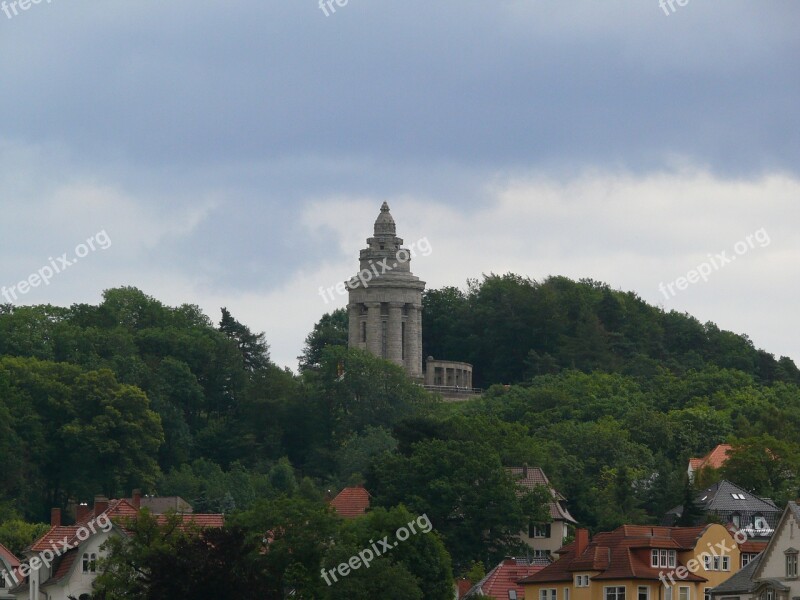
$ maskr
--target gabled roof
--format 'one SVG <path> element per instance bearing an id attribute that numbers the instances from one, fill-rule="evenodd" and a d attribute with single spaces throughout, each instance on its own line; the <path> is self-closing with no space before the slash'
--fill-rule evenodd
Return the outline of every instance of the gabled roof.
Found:
<path id="1" fill-rule="evenodd" d="M 794 501 L 789 501 L 776 525 L 774 533 L 768 542 L 766 548 L 761 554 L 762 559 L 755 571 L 753 577 L 758 578 L 762 577 L 763 566 L 773 552 L 781 537 L 780 532 L 784 528 L 790 514 L 796 522 L 800 522 L 800 506 Z"/>
<path id="2" fill-rule="evenodd" d="M 672 570 L 667 572 L 664 568 L 653 568 L 650 562 L 650 549 L 672 549 L 678 551 L 692 550 L 709 525 L 694 527 L 658 527 L 623 525 L 611 532 L 598 533 L 588 544 L 581 554 L 576 556 L 576 545 L 574 541 L 562 549 L 563 553 L 561 558 L 532 576 L 526 578 L 522 583 L 572 581 L 574 572 L 596 572 L 591 578 L 596 580 L 613 579 L 635 579 L 658 580 L 661 573 L 671 574 Z M 703 577 L 691 573 L 683 579 L 687 581 L 708 581 Z M 678 561 L 675 567 L 681 566 Z"/>
<path id="3" fill-rule="evenodd" d="M 66 539 L 69 546 L 77 546 L 82 541 L 77 539 L 78 531 L 84 528 L 90 529 L 89 524 L 94 522 L 102 516 L 110 519 L 136 516 L 138 511 L 125 499 L 109 500 L 108 507 L 101 514 L 96 516 L 91 512 L 73 525 L 67 526 L 62 525 L 52 527 L 44 535 L 39 538 L 28 548 L 29 552 L 39 552 L 50 549 L 54 545 L 59 548 L 63 547 L 63 540 Z M 95 524 L 95 530 L 99 529 Z"/>
<path id="4" fill-rule="evenodd" d="M 722 594 L 739 593 L 744 594 L 753 592 L 759 583 L 753 580 L 753 576 L 764 554 L 760 554 L 753 559 L 744 567 L 728 579 L 711 590 L 711 594 Z"/>
<path id="5" fill-rule="evenodd" d="M 10 567 L 13 568 L 17 567 L 21 564 L 19 558 L 15 555 L 7 548 L 2 544 L 0 544 L 0 560 L 1 560 Z"/>
<path id="6" fill-rule="evenodd" d="M 696 471 L 705 467 L 717 469 L 723 466 L 727 460 L 730 452 L 732 451 L 732 446 L 729 444 L 719 444 L 707 454 L 705 456 L 698 458 L 690 458 L 689 463 L 690 469 Z"/>
<path id="7" fill-rule="evenodd" d="M 486 596 L 503 600 L 508 599 L 510 590 L 516 590 L 518 599 L 522 600 L 525 596 L 523 586 L 517 582 L 541 570 L 550 562 L 546 559 L 535 559 L 531 561 L 524 559 L 507 558 L 495 567 L 479 582 L 475 585 L 463 596 L 464 600 L 471 598 L 478 598 Z"/>
<path id="8" fill-rule="evenodd" d="M 107 509 L 95 517 L 92 511 L 81 520 L 70 526 L 54 526 L 32 544 L 26 551 L 34 553 L 49 550 L 54 546 L 59 549 L 63 548 L 63 540 L 66 539 L 68 546 L 75 547 L 79 546 L 81 541 L 77 536 L 79 531 L 84 528 L 97 531 L 101 530 L 96 523 L 101 516 L 113 520 L 137 517 L 138 511 L 127 499 L 116 499 L 109 501 Z M 187 513 L 180 515 L 184 526 L 193 525 L 203 528 L 221 528 L 224 524 L 224 514 L 203 514 Z M 157 514 L 156 517 L 159 524 L 163 524 L 168 519 L 167 515 Z"/>
<path id="9" fill-rule="evenodd" d="M 733 513 L 731 512 L 774 514 L 781 511 L 771 499 L 758 497 L 735 484 L 726 480 L 721 480 L 696 495 L 695 502 L 706 512 Z M 677 506 L 670 510 L 666 515 L 681 515 L 683 511 L 683 506 Z"/>
<path id="10" fill-rule="evenodd" d="M 54 570 L 53 574 L 48 580 L 41 584 L 42 588 L 53 585 L 64 579 L 70 572 L 78 557 L 79 552 L 78 548 L 74 548 L 57 558 L 54 564 Z"/>
<path id="11" fill-rule="evenodd" d="M 18 557 L 2 544 L 0 544 L 0 588 L 5 587 L 6 583 L 14 584 L 12 575 L 18 576 L 18 579 L 23 579 L 19 576 L 18 569 L 21 563 Z M 7 573 L 6 580 L 4 581 L 3 577 Z"/>
<path id="12" fill-rule="evenodd" d="M 355 518 L 365 514 L 370 505 L 370 493 L 362 486 L 344 488 L 330 503 L 339 516 L 346 518 Z"/>
<path id="13" fill-rule="evenodd" d="M 565 499 L 551 484 L 542 469 L 538 467 L 507 467 L 506 470 L 516 481 L 521 487 L 532 490 L 540 486 L 545 486 L 550 492 L 554 500 L 549 504 L 550 517 L 554 520 L 561 520 L 576 524 L 577 522 L 570 514 L 565 505 Z"/>

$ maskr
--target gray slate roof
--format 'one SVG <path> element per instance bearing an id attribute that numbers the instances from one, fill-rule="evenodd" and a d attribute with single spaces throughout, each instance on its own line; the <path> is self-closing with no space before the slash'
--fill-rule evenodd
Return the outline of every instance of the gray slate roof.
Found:
<path id="1" fill-rule="evenodd" d="M 706 512 L 731 513 L 735 512 L 750 513 L 776 514 L 782 512 L 771 499 L 758 497 L 735 484 L 726 480 L 722 480 L 697 494 L 695 499 L 698 505 Z M 683 510 L 682 505 L 669 510 L 668 515 L 681 515 Z M 734 497 L 733 494 L 743 495 L 746 499 L 742 500 Z"/>
<path id="2" fill-rule="evenodd" d="M 755 590 L 758 585 L 752 578 L 759 563 L 764 553 L 762 553 L 753 559 L 744 567 L 724 582 L 711 590 L 712 594 L 716 595 L 720 594 L 749 593 Z"/>

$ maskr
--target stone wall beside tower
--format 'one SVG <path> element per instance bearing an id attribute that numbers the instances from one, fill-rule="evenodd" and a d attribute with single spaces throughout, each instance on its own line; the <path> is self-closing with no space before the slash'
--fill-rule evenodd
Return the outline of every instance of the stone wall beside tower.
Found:
<path id="1" fill-rule="evenodd" d="M 422 378 L 422 293 L 426 284 L 412 274 L 410 268 L 411 253 L 402 247 L 403 240 L 396 236 L 396 226 L 385 201 L 375 223 L 373 236 L 367 239 L 367 247 L 360 252 L 360 272 L 346 283 L 349 289 L 348 315 L 349 319 L 348 343 L 350 347 L 361 348 L 404 367 L 411 377 Z"/>

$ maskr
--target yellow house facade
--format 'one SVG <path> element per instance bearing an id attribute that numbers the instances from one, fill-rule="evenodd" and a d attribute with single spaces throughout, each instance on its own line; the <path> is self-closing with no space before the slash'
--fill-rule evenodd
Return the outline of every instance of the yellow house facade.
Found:
<path id="1" fill-rule="evenodd" d="M 526 600 L 710 600 L 709 590 L 726 580 L 738 570 L 741 564 L 739 547 L 728 529 L 718 523 L 696 527 L 672 527 L 622 526 L 611 532 L 599 533 L 590 541 L 586 530 L 577 530 L 575 541 L 559 551 L 560 558 L 544 569 L 522 581 Z"/>

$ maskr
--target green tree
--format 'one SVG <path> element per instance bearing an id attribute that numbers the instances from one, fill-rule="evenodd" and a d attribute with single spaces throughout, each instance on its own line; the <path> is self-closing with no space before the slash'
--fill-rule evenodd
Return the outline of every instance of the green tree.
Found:
<path id="1" fill-rule="evenodd" d="M 519 496 L 519 488 L 503 468 L 497 454 L 489 445 L 473 441 L 439 440 L 426 440 L 413 445 L 411 456 L 385 455 L 377 461 L 368 480 L 368 486 L 381 506 L 393 506 L 402 503 L 418 514 L 427 514 L 442 537 L 456 565 L 461 568 L 473 560 L 498 560 L 517 547 L 519 532 L 526 527 L 532 515 L 526 514 Z"/>
<path id="2" fill-rule="evenodd" d="M 733 448 L 726 462 L 719 470 L 722 477 L 730 480 L 759 496 L 772 498 L 781 503 L 797 497 L 800 472 L 800 445 L 794 442 L 777 439 L 768 434 L 732 441 Z"/>
<path id="3" fill-rule="evenodd" d="M 300 371 L 315 368 L 320 368 L 324 349 L 330 346 L 339 346 L 346 347 L 348 343 L 348 315 L 346 309 L 340 308 L 330 313 L 325 313 L 305 339 L 302 355 L 298 357 Z"/>
<path id="4" fill-rule="evenodd" d="M 264 368 L 270 363 L 269 348 L 266 342 L 265 333 L 253 334 L 249 328 L 233 318 L 229 311 L 224 306 L 221 310 L 222 316 L 218 329 L 236 343 L 242 357 L 246 369 L 251 372 Z"/>
<path id="5" fill-rule="evenodd" d="M 265 577 L 258 567 L 260 544 L 243 530 L 236 527 L 201 529 L 183 524 L 181 515 L 171 514 L 163 523 L 144 509 L 134 519 L 126 519 L 122 524 L 129 535 L 114 535 L 104 544 L 109 553 L 99 564 L 101 572 L 95 583 L 95 597 L 105 600 L 165 600 L 175 598 L 210 599 L 228 597 L 256 600 L 264 598 Z"/>
<path id="6" fill-rule="evenodd" d="M 432 526 L 426 515 L 414 515 L 400 505 L 388 510 L 377 508 L 360 518 L 343 523 L 335 543 L 326 554 L 323 567 L 329 572 L 359 554 L 370 563 L 352 571 L 345 577 L 327 574 L 327 586 L 325 598 L 347 600 L 361 599 L 368 600 L 377 596 L 401 599 L 416 598 L 423 600 L 449 600 L 452 596 L 454 583 L 450 558 L 438 534 L 432 530 Z M 374 540 L 386 540 L 391 548 L 387 550 L 380 544 L 374 544 Z M 403 529 L 402 537 L 408 534 L 408 539 L 401 540 L 396 533 Z M 382 553 L 375 556 L 375 547 Z"/>

